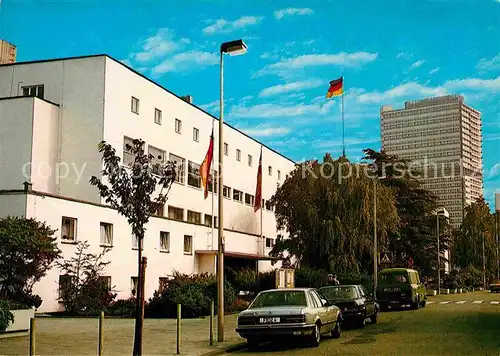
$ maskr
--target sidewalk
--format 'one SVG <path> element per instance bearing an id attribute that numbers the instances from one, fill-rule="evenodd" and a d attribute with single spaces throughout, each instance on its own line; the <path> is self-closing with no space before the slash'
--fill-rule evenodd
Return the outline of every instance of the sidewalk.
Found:
<path id="1" fill-rule="evenodd" d="M 97 355 L 98 340 L 98 319 L 37 317 L 36 350 L 36 355 Z M 237 315 L 230 315 L 225 317 L 225 343 L 217 344 L 217 338 L 216 327 L 214 327 L 214 346 L 209 346 L 209 318 L 201 319 L 186 319 L 181 322 L 181 355 L 215 355 L 224 353 L 225 349 L 244 344 L 245 340 L 240 337 L 235 331 Z M 176 319 L 146 319 L 144 325 L 143 355 L 176 355 Z M 133 344 L 134 320 L 130 319 L 107 318 L 104 322 L 104 355 L 118 355 L 131 354 Z M 29 337 L 18 337 L 14 338 L 0 339 L 0 355 L 25 355 L 29 353 Z M 213 324 L 216 325 L 216 317 Z"/>

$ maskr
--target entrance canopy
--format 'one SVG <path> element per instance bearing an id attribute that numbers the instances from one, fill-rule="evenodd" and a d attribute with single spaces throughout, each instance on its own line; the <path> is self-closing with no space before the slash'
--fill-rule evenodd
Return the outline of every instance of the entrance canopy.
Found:
<path id="1" fill-rule="evenodd" d="M 257 254 L 252 254 L 236 252 L 226 251 L 224 253 L 225 258 L 226 257 L 239 258 L 245 259 L 262 260 L 272 260 L 276 261 L 281 260 L 281 258 L 268 256 L 269 255 Z M 216 255 L 218 251 L 216 250 L 196 250 L 195 253 L 198 254 L 211 254 Z"/>

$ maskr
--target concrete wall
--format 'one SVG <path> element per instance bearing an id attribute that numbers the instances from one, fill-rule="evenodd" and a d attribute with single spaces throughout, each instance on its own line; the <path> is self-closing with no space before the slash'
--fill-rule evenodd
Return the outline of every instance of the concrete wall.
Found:
<path id="1" fill-rule="evenodd" d="M 24 217 L 26 213 L 26 208 L 27 204 L 26 195 L 23 194 L 7 195 L 0 194 L 0 218 L 10 216 L 15 216 Z"/>

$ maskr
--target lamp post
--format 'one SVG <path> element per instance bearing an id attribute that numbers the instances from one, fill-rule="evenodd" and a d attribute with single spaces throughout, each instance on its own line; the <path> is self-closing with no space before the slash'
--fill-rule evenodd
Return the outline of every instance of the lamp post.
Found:
<path id="1" fill-rule="evenodd" d="M 224 99 L 223 94 L 223 74 L 224 54 L 228 54 L 232 56 L 244 54 L 248 48 L 242 39 L 229 42 L 222 43 L 220 49 L 220 107 L 219 130 L 219 166 L 218 185 L 219 189 L 218 202 L 218 215 L 219 219 L 218 238 L 217 271 L 218 309 L 218 313 L 217 317 L 218 321 L 217 334 L 219 343 L 224 341 L 224 239 L 223 234 L 224 230 L 223 209 L 223 165 L 224 151 L 223 128 Z"/>
<path id="2" fill-rule="evenodd" d="M 447 210 L 443 207 L 443 208 L 437 210 L 435 214 L 436 214 L 436 218 L 437 238 L 437 271 L 438 289 L 437 293 L 440 294 L 441 285 L 440 268 L 440 243 L 439 222 L 439 216 L 441 215 L 446 217 L 447 219 L 449 216 L 449 214 Z"/>
<path id="3" fill-rule="evenodd" d="M 374 226 L 373 235 L 374 235 L 373 248 L 373 295 L 376 296 L 376 291 L 378 280 L 378 275 L 377 277 L 378 269 L 378 247 L 377 224 L 377 184 L 381 179 L 385 179 L 385 176 L 377 176 L 373 179 L 374 187 L 373 191 L 374 197 L 374 217 L 373 215 L 374 222 Z"/>

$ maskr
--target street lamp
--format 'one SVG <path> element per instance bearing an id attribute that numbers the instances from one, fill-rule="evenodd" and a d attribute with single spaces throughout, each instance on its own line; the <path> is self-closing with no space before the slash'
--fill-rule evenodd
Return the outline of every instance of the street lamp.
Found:
<path id="1" fill-rule="evenodd" d="M 437 235 L 437 269 L 438 285 L 438 289 L 437 293 L 440 294 L 441 285 L 440 268 L 440 243 L 439 222 L 439 216 L 441 215 L 447 217 L 445 218 L 449 218 L 449 214 L 447 210 L 443 207 L 442 207 L 435 212 L 436 217 Z"/>
<path id="2" fill-rule="evenodd" d="M 385 176 L 377 176 L 373 179 L 374 187 L 373 191 L 374 197 L 374 225 L 373 236 L 374 234 L 373 248 L 373 295 L 376 296 L 376 291 L 378 280 L 378 275 L 377 277 L 378 269 L 378 248 L 377 225 L 377 184 L 381 179 L 385 179 Z"/>
<path id="3" fill-rule="evenodd" d="M 224 151 L 223 128 L 224 99 L 223 96 L 223 60 L 224 54 L 228 54 L 232 56 L 239 55 L 246 53 L 247 47 L 243 40 L 239 39 L 231 42 L 222 43 L 220 49 L 220 107 L 219 130 L 219 168 L 218 185 L 219 189 L 218 202 L 218 215 L 219 219 L 218 238 L 217 276 L 218 300 L 218 341 L 223 343 L 224 339 L 224 256 L 224 247 L 223 234 L 224 230 L 223 209 L 223 165 Z"/>

